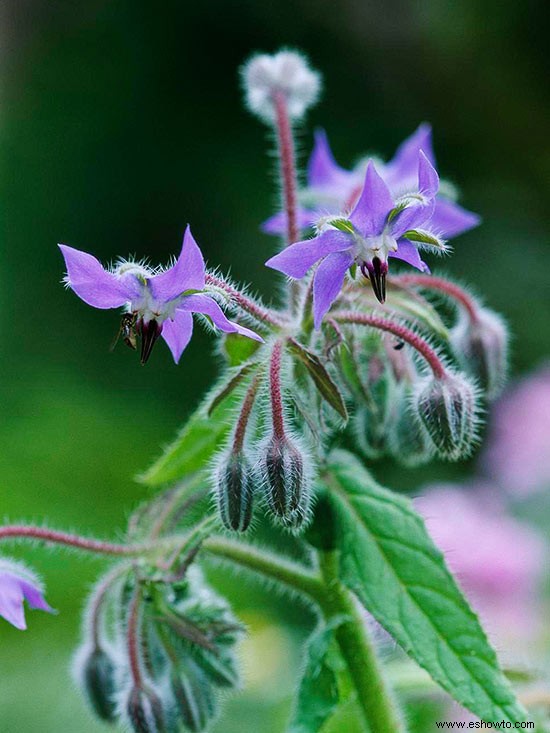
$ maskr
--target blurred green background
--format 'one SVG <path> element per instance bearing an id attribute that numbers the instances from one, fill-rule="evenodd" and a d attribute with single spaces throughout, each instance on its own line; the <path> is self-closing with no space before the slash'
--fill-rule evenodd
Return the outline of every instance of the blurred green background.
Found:
<path id="1" fill-rule="evenodd" d="M 108 353 L 119 322 L 116 313 L 92 310 L 60 285 L 64 267 L 55 243 L 62 242 L 90 251 L 104 261 L 130 253 L 162 263 L 177 252 L 188 221 L 209 262 L 252 284 L 269 299 L 277 294 L 277 277 L 263 266 L 275 243 L 257 229 L 277 201 L 267 133 L 243 110 L 236 69 L 253 50 L 273 51 L 283 44 L 302 48 L 325 76 L 325 93 L 299 138 L 305 159 L 315 124 L 327 128 L 338 160 L 346 166 L 367 149 L 387 157 L 423 119 L 433 123 L 440 173 L 461 185 L 464 205 L 483 214 L 484 225 L 459 239 L 444 269 L 470 284 L 508 319 L 514 334 L 513 371 L 518 374 L 539 362 L 548 352 L 547 334 L 550 317 L 547 189 L 550 178 L 548 60 L 544 2 L 468 1 L 258 0 L 192 2 L 127 0 L 3 0 L 0 5 L 1 352 L 1 516 L 11 520 L 28 519 L 112 538 L 122 530 L 129 511 L 148 491 L 132 479 L 171 437 L 217 371 L 210 337 L 198 331 L 178 368 L 161 344 L 145 369 L 124 347 Z M 0 733 L 90 733 L 104 729 L 89 716 L 70 680 L 69 661 L 79 635 L 79 617 L 85 595 L 103 562 L 18 547 L 8 552 L 31 561 L 47 580 L 49 600 L 60 615 L 29 614 L 30 630 L 22 634 L 0 621 Z M 248 685 L 229 705 L 216 731 L 278 733 L 283 729 L 299 663 L 295 641 L 305 635 L 313 620 L 304 609 L 264 603 L 261 593 L 229 578 L 223 585 L 254 633 L 244 650 Z M 412 491 L 428 478 L 464 475 L 470 467 L 437 465 L 413 472 L 384 465 L 386 484 Z"/>

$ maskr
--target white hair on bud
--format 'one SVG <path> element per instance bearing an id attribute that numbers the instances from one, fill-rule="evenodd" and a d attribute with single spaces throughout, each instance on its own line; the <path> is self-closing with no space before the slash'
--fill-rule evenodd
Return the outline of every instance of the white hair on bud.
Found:
<path id="1" fill-rule="evenodd" d="M 282 50 L 274 55 L 258 54 L 249 59 L 242 68 L 242 76 L 246 102 L 251 112 L 267 123 L 272 123 L 275 116 L 273 97 L 274 93 L 279 92 L 283 93 L 286 99 L 289 117 L 294 120 L 302 118 L 305 113 L 318 99 L 321 88 L 321 79 L 319 74 L 311 69 L 305 57 L 296 51 Z"/>

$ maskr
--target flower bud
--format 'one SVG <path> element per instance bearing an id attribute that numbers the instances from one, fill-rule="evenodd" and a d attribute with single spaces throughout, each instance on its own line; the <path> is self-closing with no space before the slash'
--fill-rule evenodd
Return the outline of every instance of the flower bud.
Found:
<path id="1" fill-rule="evenodd" d="M 253 496 L 253 485 L 252 470 L 243 452 L 235 454 L 231 452 L 229 456 L 224 456 L 216 470 L 216 493 L 218 509 L 223 523 L 228 530 L 243 532 L 249 527 L 252 516 Z"/>
<path id="2" fill-rule="evenodd" d="M 75 662 L 75 676 L 81 686 L 90 705 L 98 717 L 106 721 L 114 721 L 116 717 L 116 696 L 115 673 L 116 664 L 112 655 L 99 645 L 92 646 L 86 643 L 77 654 Z"/>
<path id="3" fill-rule="evenodd" d="M 216 701 L 210 684 L 198 668 L 191 662 L 187 661 L 184 666 L 179 672 L 173 671 L 170 677 L 171 687 L 179 715 L 187 729 L 194 732 L 199 732 L 205 729 L 216 713 Z"/>
<path id="4" fill-rule="evenodd" d="M 166 730 L 161 700 L 151 688 L 142 688 L 135 685 L 130 692 L 126 706 L 126 710 L 130 724 L 135 733 L 162 733 Z"/>
<path id="5" fill-rule="evenodd" d="M 476 442 L 479 422 L 478 407 L 478 390 L 464 375 L 447 372 L 443 378 L 429 377 L 422 379 L 415 385 L 412 401 L 414 413 L 434 445 L 439 456 L 452 460 L 458 460 L 468 456 Z"/>
<path id="6" fill-rule="evenodd" d="M 304 456 L 296 444 L 285 437 L 281 438 L 272 436 L 262 459 L 262 469 L 266 486 L 266 497 L 269 508 L 273 514 L 287 526 L 298 528 L 308 516 L 310 501 Z"/>
<path id="7" fill-rule="evenodd" d="M 283 50 L 273 55 L 259 54 L 252 57 L 243 67 L 242 74 L 247 104 L 251 112 L 267 123 L 271 123 L 275 118 L 274 95 L 281 92 L 285 98 L 290 119 L 300 119 L 304 114 L 318 99 L 321 83 L 319 74 L 311 69 L 303 55 L 293 51 Z"/>
<path id="8" fill-rule="evenodd" d="M 404 386 L 396 400 L 393 418 L 388 438 L 389 447 L 392 455 L 400 464 L 409 467 L 415 467 L 429 462 L 434 455 L 434 446 L 430 437 L 424 428 L 418 424 L 410 410 L 410 399 L 409 390 Z"/>
<path id="9" fill-rule="evenodd" d="M 353 420 L 353 426 L 357 444 L 361 452 L 369 459 L 378 459 L 386 453 L 388 432 L 392 416 L 392 408 L 395 402 L 395 380 L 383 361 L 378 355 L 374 355 L 369 364 L 368 374 L 363 380 L 364 400 L 355 413 Z"/>
<path id="10" fill-rule="evenodd" d="M 506 378 L 508 363 L 508 332 L 505 324 L 501 317 L 490 309 L 480 307 L 477 311 L 475 322 L 466 313 L 462 313 L 457 323 L 451 332 L 451 344 L 454 352 L 462 368 L 476 378 L 490 400 L 495 399 L 501 391 Z"/>

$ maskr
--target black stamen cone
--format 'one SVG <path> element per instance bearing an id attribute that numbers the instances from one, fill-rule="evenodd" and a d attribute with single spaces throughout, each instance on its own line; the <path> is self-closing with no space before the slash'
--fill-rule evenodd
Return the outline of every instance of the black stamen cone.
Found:
<path id="1" fill-rule="evenodd" d="M 368 271 L 368 276 L 375 295 L 379 302 L 383 304 L 386 298 L 386 277 L 388 269 L 387 263 L 381 261 L 378 257 L 374 257 L 371 263 L 365 263 L 365 265 L 360 268 L 365 276 L 366 275 L 365 266 Z"/>
<path id="2" fill-rule="evenodd" d="M 151 320 L 146 323 L 141 319 L 137 325 L 137 329 L 141 337 L 141 364 L 144 365 L 148 360 L 154 345 L 162 331 L 162 325 L 155 320 Z"/>

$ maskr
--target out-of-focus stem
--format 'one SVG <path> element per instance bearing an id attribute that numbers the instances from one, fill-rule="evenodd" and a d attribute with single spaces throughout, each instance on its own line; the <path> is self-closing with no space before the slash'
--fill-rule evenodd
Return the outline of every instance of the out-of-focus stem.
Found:
<path id="1" fill-rule="evenodd" d="M 390 320 L 367 314 L 354 312 L 336 312 L 331 315 L 333 320 L 343 323 L 348 323 L 368 326 L 382 330 L 393 334 L 410 345 L 422 355 L 432 370 L 435 378 L 439 379 L 443 379 L 446 375 L 445 367 L 436 352 L 426 341 L 411 330 L 404 326 Z"/>
<path id="2" fill-rule="evenodd" d="M 129 666 L 132 678 L 136 687 L 143 688 L 143 680 L 141 672 L 140 655 L 139 622 L 140 624 L 140 590 L 138 586 L 135 591 L 130 602 L 127 625 L 126 636 Z"/>
<path id="3" fill-rule="evenodd" d="M 286 216 L 287 228 L 286 234 L 287 244 L 295 243 L 299 238 L 299 230 L 297 220 L 297 178 L 295 160 L 295 151 L 292 130 L 288 113 L 286 97 L 283 92 L 276 91 L 273 96 L 276 120 L 276 126 L 284 208 Z"/>
<path id="4" fill-rule="evenodd" d="M 392 277 L 391 282 L 400 285 L 409 286 L 407 285 L 418 286 L 427 289 L 441 292 L 447 295 L 462 305 L 470 318 L 474 324 L 478 320 L 476 303 L 474 299 L 465 291 L 455 284 L 443 278 L 435 277 L 428 275 L 420 275 L 412 274 Z"/>

